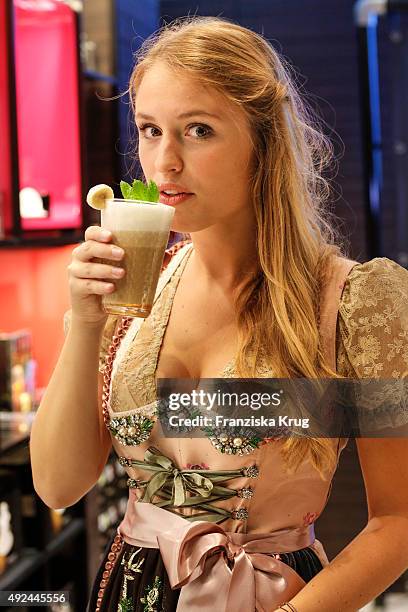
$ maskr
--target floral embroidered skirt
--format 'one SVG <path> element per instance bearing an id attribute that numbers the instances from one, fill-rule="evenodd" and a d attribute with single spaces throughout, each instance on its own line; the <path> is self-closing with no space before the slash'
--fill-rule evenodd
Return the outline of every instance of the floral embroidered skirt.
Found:
<path id="1" fill-rule="evenodd" d="M 171 589 L 166 570 L 159 549 L 137 547 L 124 542 L 119 536 L 115 534 L 105 551 L 101 565 L 95 580 L 86 612 L 174 612 L 177 607 L 180 589 Z M 286 563 L 300 575 L 306 583 L 310 581 L 323 567 L 315 551 L 308 547 L 300 550 L 289 553 L 280 554 L 280 560 Z"/>

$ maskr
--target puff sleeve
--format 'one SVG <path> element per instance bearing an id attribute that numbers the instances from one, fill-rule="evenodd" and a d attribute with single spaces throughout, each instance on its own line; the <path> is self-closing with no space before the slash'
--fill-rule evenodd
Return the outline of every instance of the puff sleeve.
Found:
<path id="1" fill-rule="evenodd" d="M 367 386 L 369 393 L 364 392 L 366 397 L 370 397 L 370 403 L 366 426 L 375 424 L 375 428 L 401 425 L 408 422 L 408 271 L 392 260 L 382 257 L 354 266 L 346 280 L 339 306 L 338 319 L 338 339 L 337 368 L 339 373 L 349 378 L 378 380 L 388 379 L 389 383 L 371 383 L 371 387 Z M 381 387 L 381 395 L 377 392 Z"/>

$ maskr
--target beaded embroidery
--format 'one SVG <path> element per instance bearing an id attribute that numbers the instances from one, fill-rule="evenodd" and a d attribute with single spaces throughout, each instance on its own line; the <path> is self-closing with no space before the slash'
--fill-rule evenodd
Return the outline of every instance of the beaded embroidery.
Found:
<path id="1" fill-rule="evenodd" d="M 255 464 L 248 467 L 243 468 L 243 475 L 249 478 L 254 478 L 258 477 L 259 473 L 259 469 L 257 465 L 256 466 Z"/>
<path id="2" fill-rule="evenodd" d="M 140 548 L 130 554 L 126 562 L 126 555 L 123 556 L 121 563 L 124 567 L 123 574 L 123 584 L 121 594 L 121 598 L 119 603 L 117 612 L 132 612 L 133 606 L 132 598 L 127 596 L 128 581 L 134 580 L 134 574 L 138 573 L 142 573 L 142 569 L 140 569 L 145 559 L 143 558 L 134 563 L 133 562 L 134 557 L 143 549 Z"/>
<path id="3" fill-rule="evenodd" d="M 250 487 L 245 487 L 237 491 L 238 498 L 239 497 L 246 499 L 251 499 L 253 496 L 254 492 L 252 488 Z"/>
<path id="4" fill-rule="evenodd" d="M 108 428 L 120 444 L 129 446 L 133 445 L 137 445 L 148 439 L 154 424 L 153 420 L 142 415 L 137 415 L 135 414 L 124 417 L 110 419 L 108 426 Z"/>
<path id="5" fill-rule="evenodd" d="M 131 598 L 122 599 L 124 598 L 122 598 L 118 606 L 118 612 L 133 612 L 133 604 Z"/>
<path id="6" fill-rule="evenodd" d="M 220 450 L 221 453 L 239 455 L 240 456 L 251 453 L 259 446 L 262 441 L 259 437 L 252 435 L 248 431 L 248 435 L 234 436 L 229 435 L 224 429 L 217 430 L 210 428 L 206 428 L 204 429 L 210 441 L 216 449 Z"/>
<path id="7" fill-rule="evenodd" d="M 127 486 L 130 488 L 140 488 L 140 481 L 138 480 L 132 479 L 134 478 L 129 478 L 127 481 Z"/>
<path id="8" fill-rule="evenodd" d="M 240 509 L 232 510 L 231 513 L 231 517 L 235 520 L 245 520 L 248 518 L 249 514 L 247 509 L 245 508 L 238 508 Z"/>
<path id="9" fill-rule="evenodd" d="M 146 592 L 145 596 L 140 598 L 140 602 L 144 604 L 143 612 L 159 612 L 157 605 L 159 601 L 162 585 L 161 579 L 156 575 L 152 585 L 146 587 Z"/>

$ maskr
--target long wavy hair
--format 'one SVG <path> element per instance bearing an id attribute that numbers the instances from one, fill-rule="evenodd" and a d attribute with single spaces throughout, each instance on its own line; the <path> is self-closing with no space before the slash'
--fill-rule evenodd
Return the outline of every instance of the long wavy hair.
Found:
<path id="1" fill-rule="evenodd" d="M 323 173 L 337 166 L 332 141 L 324 135 L 319 117 L 301 94 L 290 64 L 262 36 L 224 18 L 214 17 L 188 16 L 170 22 L 146 39 L 136 53 L 136 61 L 129 83 L 130 99 L 134 113 L 137 89 L 147 70 L 159 61 L 170 68 L 217 90 L 245 113 L 251 127 L 254 161 L 251 176 L 252 199 L 256 218 L 256 239 L 260 270 L 247 280 L 236 301 L 236 311 L 239 347 L 237 361 L 237 374 L 241 377 L 256 377 L 256 365 L 260 358 L 266 359 L 276 377 L 291 378 L 341 378 L 326 362 L 319 331 L 319 315 L 320 291 L 332 257 L 343 256 L 341 242 L 335 228 L 336 219 L 327 206 L 332 188 Z M 322 438 L 288 437 L 282 446 L 282 453 L 288 469 L 293 472 L 307 457 L 324 479 L 336 464 L 337 456 L 333 440 Z"/>

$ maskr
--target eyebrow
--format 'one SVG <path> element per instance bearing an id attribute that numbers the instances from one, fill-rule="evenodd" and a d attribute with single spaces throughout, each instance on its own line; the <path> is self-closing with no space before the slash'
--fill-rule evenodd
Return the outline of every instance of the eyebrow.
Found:
<path id="1" fill-rule="evenodd" d="M 203 115 L 218 119 L 221 119 L 221 117 L 215 114 L 202 110 L 192 110 L 181 114 L 177 116 L 177 119 L 181 119 L 190 117 L 198 115 Z M 155 120 L 153 116 L 147 115 L 143 113 L 137 113 L 135 118 L 141 118 L 146 120 L 150 120 L 154 121 Z"/>

